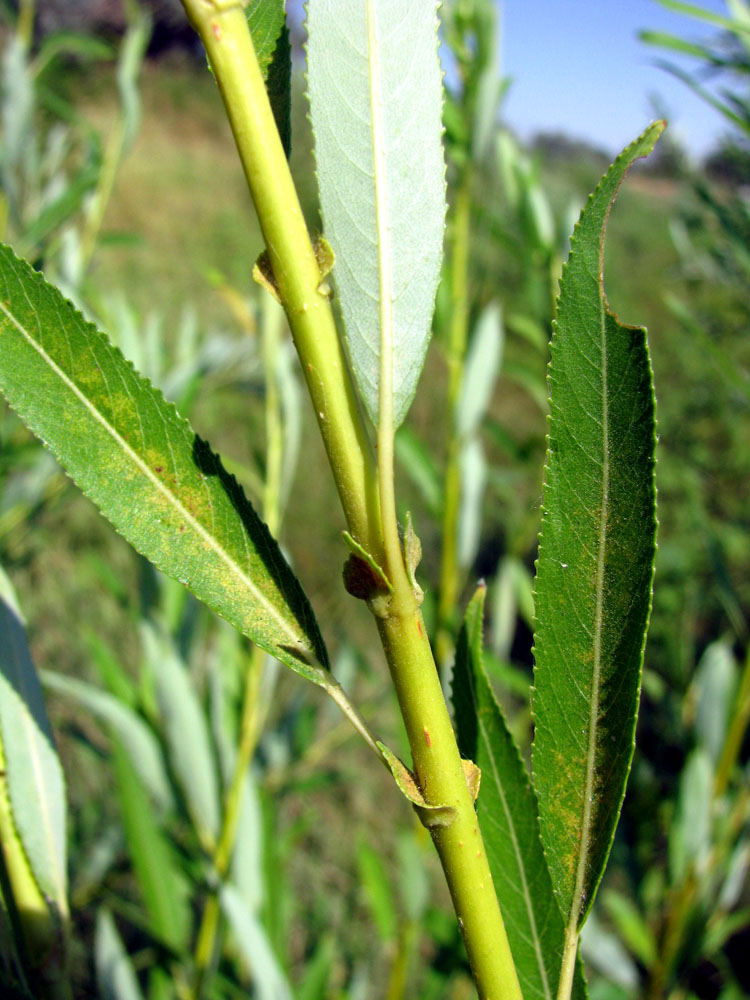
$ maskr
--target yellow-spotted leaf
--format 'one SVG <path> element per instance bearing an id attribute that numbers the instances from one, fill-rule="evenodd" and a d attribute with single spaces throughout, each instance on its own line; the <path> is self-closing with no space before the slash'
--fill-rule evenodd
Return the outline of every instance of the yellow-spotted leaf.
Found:
<path id="1" fill-rule="evenodd" d="M 61 294 L 8 248 L 0 246 L 0 387 L 14 409 L 55 454 L 68 473 L 134 547 L 167 574 L 179 580 L 198 597 L 256 643 L 303 676 L 325 687 L 329 682 L 327 654 L 309 602 L 271 535 L 217 456 L 170 404 Z"/>
<path id="2" fill-rule="evenodd" d="M 622 325 L 609 308 L 603 288 L 603 244 L 609 210 L 628 166 L 651 150 L 664 126 L 658 121 L 620 155 L 589 200 L 572 237 L 570 256 L 562 276 L 549 367 L 550 416 L 543 499 L 543 514 L 535 590 L 535 665 L 533 774 L 540 812 L 541 835 L 556 897 L 565 922 L 570 974 L 577 933 L 590 909 L 612 844 L 632 757 L 644 644 L 650 609 L 656 531 L 654 467 L 655 431 L 654 396 L 645 329 Z"/>

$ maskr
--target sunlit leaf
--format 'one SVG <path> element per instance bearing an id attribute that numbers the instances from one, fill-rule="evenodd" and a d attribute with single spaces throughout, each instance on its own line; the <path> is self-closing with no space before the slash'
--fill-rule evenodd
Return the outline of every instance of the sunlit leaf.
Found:
<path id="1" fill-rule="evenodd" d="M 220 817 L 220 799 L 216 763 L 208 731 L 208 727 L 198 694 L 190 678 L 186 665 L 179 656 L 171 640 L 149 624 L 143 623 L 141 630 L 145 655 L 151 669 L 162 722 L 164 739 L 168 748 L 170 762 L 183 794 L 188 811 L 200 838 L 205 845 L 211 846 L 219 835 Z"/>
<path id="2" fill-rule="evenodd" d="M 609 209 L 629 164 L 650 152 L 664 125 L 656 122 L 617 159 L 587 204 L 572 238 L 570 258 L 563 272 L 549 368 L 550 419 L 536 588 L 534 781 L 539 802 L 542 839 L 557 899 L 572 938 L 590 910 L 612 842 L 632 757 L 645 635 L 650 609 L 655 542 L 654 398 L 645 330 L 622 325 L 609 309 L 603 290 L 603 243 Z"/>
<path id="3" fill-rule="evenodd" d="M 226 883 L 220 890 L 220 900 L 222 908 L 232 930 L 240 953 L 252 972 L 255 989 L 254 995 L 260 1000 L 291 1000 L 292 992 L 272 948 L 265 930 L 257 918 L 251 911 L 235 887 Z"/>
<path id="4" fill-rule="evenodd" d="M 0 246 L 0 385 L 12 406 L 53 451 L 76 482 L 134 547 L 261 646 L 293 669 L 317 683 L 327 683 L 327 655 L 309 603 L 271 536 L 218 458 L 153 386 L 136 373 L 128 361 L 53 288 L 8 248 Z"/>

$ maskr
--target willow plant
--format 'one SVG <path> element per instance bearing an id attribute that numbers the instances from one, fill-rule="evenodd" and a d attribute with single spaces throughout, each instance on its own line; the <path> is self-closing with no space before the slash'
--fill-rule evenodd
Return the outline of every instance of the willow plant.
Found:
<path id="1" fill-rule="evenodd" d="M 265 650 L 334 697 L 428 828 L 441 860 L 479 994 L 482 998 L 583 997 L 586 989 L 577 944 L 610 851 L 631 761 L 655 550 L 654 399 L 645 330 L 622 325 L 608 308 L 603 286 L 603 239 L 610 206 L 629 164 L 649 152 L 664 125 L 656 122 L 615 161 L 581 214 L 562 279 L 549 369 L 550 419 L 536 592 L 533 779 L 526 772 L 481 663 L 483 587 L 470 602 L 457 642 L 452 695 L 455 730 L 422 618 L 417 570 L 421 546 L 411 519 L 398 523 L 393 467 L 395 430 L 406 418 L 424 361 L 441 264 L 445 211 L 438 25 L 435 0 L 309 1 L 307 78 L 324 236 L 311 241 L 288 167 L 289 51 L 282 0 L 182 0 L 202 41 L 226 109 L 267 248 L 254 273 L 285 310 L 342 505 L 348 554 L 342 573 L 346 590 L 369 606 L 387 661 L 411 748 L 409 768 L 375 737 L 331 673 L 328 654 L 310 602 L 270 533 L 213 451 L 101 333 L 9 248 L 0 249 L 0 383 L 10 403 L 58 456 L 70 474 L 132 545 Z M 10 787 L 12 752 L 4 746 Z"/>

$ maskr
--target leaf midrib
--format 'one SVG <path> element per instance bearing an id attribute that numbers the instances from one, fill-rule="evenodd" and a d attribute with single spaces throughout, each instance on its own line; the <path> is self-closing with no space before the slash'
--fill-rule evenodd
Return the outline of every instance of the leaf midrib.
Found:
<path id="1" fill-rule="evenodd" d="M 604 585 L 609 496 L 609 424 L 606 319 L 606 299 L 600 287 L 600 305 L 599 328 L 601 348 L 602 390 L 601 426 L 602 430 L 602 478 L 599 535 L 595 584 L 594 652 L 589 705 L 589 727 L 583 802 L 582 829 L 575 884 L 568 924 L 570 931 L 577 933 L 583 900 L 588 858 L 592 841 L 592 820 L 594 799 L 595 759 L 598 731 L 600 681 L 602 665 L 602 637 L 604 617 Z M 603 246 L 600 252 L 600 275 L 602 272 Z"/>
<path id="2" fill-rule="evenodd" d="M 390 237 L 387 215 L 387 176 L 385 160 L 385 144 L 383 114 L 383 97 L 381 85 L 375 19 L 374 0 L 368 0 L 366 9 L 368 74 L 370 95 L 371 125 L 371 136 L 373 151 L 373 174 L 375 202 L 379 295 L 378 305 L 380 334 L 378 425 L 392 422 L 392 295 L 390 265 Z"/>
<path id="3" fill-rule="evenodd" d="M 0 301 L 0 310 L 10 322 L 56 376 L 112 438 L 125 455 L 146 479 L 168 502 L 180 516 L 211 549 L 253 596 L 257 603 L 276 621 L 282 632 L 290 638 L 294 647 L 314 656 L 313 651 L 300 642 L 299 638 L 274 606 L 258 588 L 231 556 L 163 483 L 94 405 L 17 319 L 4 302 Z"/>

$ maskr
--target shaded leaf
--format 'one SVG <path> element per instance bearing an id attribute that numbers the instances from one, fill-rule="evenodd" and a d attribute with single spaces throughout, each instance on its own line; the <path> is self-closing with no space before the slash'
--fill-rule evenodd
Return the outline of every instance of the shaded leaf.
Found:
<path id="1" fill-rule="evenodd" d="M 609 310 L 603 290 L 603 242 L 609 209 L 629 164 L 650 151 L 664 126 L 656 122 L 616 160 L 587 204 L 572 238 L 570 257 L 562 276 L 548 375 L 551 407 L 536 588 L 534 781 L 539 802 L 542 840 L 559 905 L 573 937 L 591 907 L 612 843 L 632 757 L 644 643 L 650 608 L 656 530 L 654 471 L 655 423 L 651 370 L 644 329 L 623 326 Z"/>
<path id="2" fill-rule="evenodd" d="M 4 572 L 0 569 L 0 746 L 4 760 L 3 769 L 13 824 L 34 879 L 45 898 L 54 905 L 62 918 L 67 914 L 66 835 L 66 809 L 64 777 L 43 700 L 41 687 L 31 660 L 25 629 L 11 584 Z"/>
<path id="3" fill-rule="evenodd" d="M 384 389 L 391 380 L 394 428 L 402 422 L 413 397 L 427 347 L 441 263 L 445 207 L 444 167 L 441 140 L 442 81 L 437 51 L 436 0 L 359 0 L 344 5 L 334 0 L 311 0 L 308 6 L 308 90 L 324 230 L 337 260 L 332 273 L 343 315 L 347 345 L 359 389 L 370 417 L 378 425 L 381 365 L 385 373 Z"/>
<path id="4" fill-rule="evenodd" d="M 218 836 L 220 823 L 219 788 L 215 757 L 209 736 L 207 722 L 198 696 L 189 676 L 186 664 L 180 659 L 170 639 L 145 622 L 141 630 L 145 655 L 151 669 L 171 765 L 184 797 L 190 817 L 202 843 L 210 849 Z"/>
<path id="5" fill-rule="evenodd" d="M 155 937 L 178 952 L 186 945 L 191 921 L 186 884 L 176 865 L 171 846 L 155 818 L 151 804 L 127 753 L 117 738 L 112 740 L 112 759 L 124 832 L 134 870 Z"/>
<path id="6" fill-rule="evenodd" d="M 360 886 L 368 905 L 381 942 L 395 942 L 398 931 L 398 917 L 388 876 L 380 855 L 364 837 L 360 837 L 357 844 L 357 862 Z"/>
<path id="7" fill-rule="evenodd" d="M 150 383 L 138 375 L 121 354 L 54 289 L 8 248 L 0 246 L 0 385 L 12 406 L 54 452 L 70 474 L 123 535 L 161 570 L 183 582 L 193 593 L 275 657 L 316 683 L 327 684 L 327 655 L 309 603 L 270 534 L 218 458 Z"/>
<path id="8" fill-rule="evenodd" d="M 563 922 L 555 899 L 540 840 L 536 798 L 527 773 L 488 680 L 483 661 L 482 628 L 485 588 L 480 587 L 470 603 L 458 638 L 452 693 L 460 753 L 475 761 L 482 773 L 477 813 L 520 984 L 525 1000 L 556 998 L 563 946 Z M 579 965 L 574 983 L 573 997 L 585 997 L 585 982 Z"/>
<path id="9" fill-rule="evenodd" d="M 425 444 L 408 424 L 400 426 L 395 438 L 395 455 L 421 496 L 430 514 L 437 518 L 441 508 L 442 487 L 440 477 L 433 458 Z"/>

